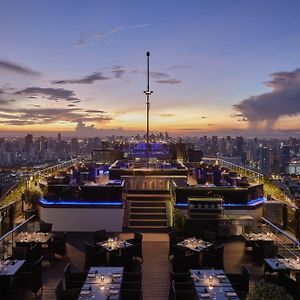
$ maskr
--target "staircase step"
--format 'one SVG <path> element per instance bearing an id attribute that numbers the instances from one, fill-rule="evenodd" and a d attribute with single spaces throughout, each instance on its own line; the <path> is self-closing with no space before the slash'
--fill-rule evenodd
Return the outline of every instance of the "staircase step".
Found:
<path id="1" fill-rule="evenodd" d="M 148 201 L 130 201 L 130 207 L 154 207 L 165 208 L 166 206 L 165 202 L 159 201 L 152 202 Z"/>
<path id="2" fill-rule="evenodd" d="M 168 195 L 164 195 L 140 194 L 127 194 L 127 200 L 143 200 L 141 201 L 151 200 L 155 201 L 156 200 L 166 201 L 170 199 L 170 196 Z"/>
<path id="3" fill-rule="evenodd" d="M 161 195 L 170 195 L 170 192 L 169 191 L 155 190 L 130 190 L 129 188 L 128 193 L 129 194 L 149 194 L 156 195 L 154 194 Z"/>
<path id="4" fill-rule="evenodd" d="M 130 219 L 129 222 L 129 226 L 159 226 L 163 226 L 167 227 L 167 220 L 151 219 L 153 220 L 137 219 Z"/>
<path id="5" fill-rule="evenodd" d="M 169 232 L 170 229 L 168 227 L 162 226 L 128 226 L 123 228 L 123 232 L 136 232 L 153 233 L 164 233 Z"/>
<path id="6" fill-rule="evenodd" d="M 131 207 L 130 212 L 133 213 L 166 213 L 166 209 L 165 207 L 161 208 L 157 207 L 159 208 L 153 207 Z"/>
<path id="7" fill-rule="evenodd" d="M 159 220 L 166 220 L 166 213 L 131 213 L 130 215 L 130 219 L 144 219 L 150 220 L 148 219 Z"/>

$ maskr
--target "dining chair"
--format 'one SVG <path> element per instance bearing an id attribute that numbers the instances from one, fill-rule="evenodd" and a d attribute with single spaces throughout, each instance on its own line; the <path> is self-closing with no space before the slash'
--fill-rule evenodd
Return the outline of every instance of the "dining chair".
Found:
<path id="1" fill-rule="evenodd" d="M 53 224 L 52 223 L 40 222 L 40 228 L 39 232 L 48 233 L 52 231 Z"/>
<path id="2" fill-rule="evenodd" d="M 84 267 L 87 271 L 90 267 L 95 266 L 102 266 L 106 265 L 106 252 L 103 250 L 87 242 L 84 242 L 85 250 L 85 260 Z"/>
<path id="3" fill-rule="evenodd" d="M 101 230 L 95 231 L 94 234 L 94 242 L 96 243 L 104 241 L 108 239 L 108 236 L 105 229 L 103 229 Z"/>
<path id="4" fill-rule="evenodd" d="M 87 278 L 88 272 L 71 272 L 71 265 L 72 264 L 68 263 L 64 270 L 65 286 L 67 289 L 77 287 L 81 288 Z"/>
<path id="5" fill-rule="evenodd" d="M 64 291 L 63 287 L 63 283 L 61 279 L 56 286 L 55 290 L 56 300 L 77 300 L 80 294 L 81 289 L 79 288 L 65 289 Z"/>
<path id="6" fill-rule="evenodd" d="M 121 300 L 142 300 L 142 289 L 121 289 L 120 294 L 121 292 Z"/>

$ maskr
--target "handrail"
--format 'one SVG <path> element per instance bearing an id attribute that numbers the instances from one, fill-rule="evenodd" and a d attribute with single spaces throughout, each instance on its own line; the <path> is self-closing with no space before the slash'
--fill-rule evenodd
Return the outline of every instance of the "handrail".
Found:
<path id="1" fill-rule="evenodd" d="M 300 242 L 292 236 L 287 233 L 283 230 L 278 227 L 274 224 L 272 223 L 268 220 L 263 217 L 261 217 L 262 220 L 269 225 L 274 228 L 274 229 L 282 234 L 292 241 L 292 242 L 298 246 L 300 246 Z"/>
<path id="2" fill-rule="evenodd" d="M 80 159 L 81 158 L 72 158 L 74 159 L 67 160 L 58 164 L 47 167 L 41 170 L 36 171 L 32 173 L 32 176 L 40 175 L 48 170 L 50 170 L 59 167 L 64 166 L 70 163 L 70 164 L 74 163 Z M 1 196 L 0 201 L 0 208 L 2 208 L 6 206 L 11 204 L 12 202 L 2 207 L 1 206 L 1 201 L 6 197 L 12 192 L 13 192 L 16 187 L 20 184 L 25 183 L 29 178 L 29 176 L 25 176 L 27 177 L 23 178 L 17 182 L 11 187 Z"/>
<path id="3" fill-rule="evenodd" d="M 0 242 L 10 235 L 17 230 L 26 224 L 31 220 L 35 218 L 35 215 L 33 215 L 27 219 L 23 222 L 17 226 L 15 227 L 11 230 L 5 234 L 1 237 L 0 238 Z"/>
<path id="4" fill-rule="evenodd" d="M 7 210 L 5 209 L 12 205 L 20 201 L 21 200 L 16 200 L 12 202 L 10 202 L 10 203 L 3 206 L 0 206 L 0 212 L 3 211 Z"/>
<path id="5" fill-rule="evenodd" d="M 5 198 L 16 186 L 21 182 L 19 181 L 17 182 L 12 186 L 1 196 L 0 201 L 1 203 L 1 200 Z"/>

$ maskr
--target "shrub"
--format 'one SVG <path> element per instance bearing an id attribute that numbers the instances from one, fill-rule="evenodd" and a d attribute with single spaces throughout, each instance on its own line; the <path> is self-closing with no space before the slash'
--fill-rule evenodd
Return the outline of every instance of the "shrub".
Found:
<path id="1" fill-rule="evenodd" d="M 253 289 L 248 295 L 246 299 L 247 300 L 293 300 L 293 297 L 288 294 L 287 293 L 283 287 L 274 284 L 263 282 L 265 281 L 259 281 L 261 282 L 256 283 L 254 288 Z"/>

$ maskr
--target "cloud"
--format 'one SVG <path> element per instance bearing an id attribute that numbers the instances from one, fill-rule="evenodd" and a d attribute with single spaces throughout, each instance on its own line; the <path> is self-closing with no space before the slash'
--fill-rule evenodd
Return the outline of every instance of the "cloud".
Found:
<path id="1" fill-rule="evenodd" d="M 156 115 L 159 115 L 157 116 L 166 117 L 172 117 L 175 115 L 171 113 L 160 113 Z"/>
<path id="2" fill-rule="evenodd" d="M 272 79 L 264 84 L 267 86 L 273 88 L 271 92 L 248 98 L 233 106 L 235 110 L 241 113 L 243 117 L 250 122 L 250 126 L 255 128 L 258 127 L 261 122 L 265 122 L 265 129 L 272 129 L 276 121 L 283 116 L 294 116 L 300 114 L 300 68 L 299 68 L 291 72 L 279 72 L 271 74 Z"/>
<path id="3" fill-rule="evenodd" d="M 80 101 L 79 99 L 75 97 L 75 95 L 74 91 L 68 90 L 61 88 L 50 88 L 32 87 L 28 87 L 24 89 L 16 92 L 15 93 L 16 95 L 25 96 L 33 96 L 37 95 L 45 97 L 50 100 L 60 100 L 73 101 L 73 103 L 76 101 Z"/>
<path id="4" fill-rule="evenodd" d="M 110 136 L 114 135 L 121 136 L 133 136 L 139 133 L 140 134 L 144 133 L 143 131 L 139 130 L 126 130 L 121 127 L 117 128 L 111 128 L 107 129 L 101 128 L 97 128 L 93 125 L 88 125 L 84 122 L 83 121 L 79 121 L 76 126 L 75 131 L 72 132 L 72 135 L 79 137 L 83 137 L 104 136 Z"/>
<path id="5" fill-rule="evenodd" d="M 167 78 L 171 77 L 166 73 L 162 72 L 157 72 L 153 71 L 151 72 L 150 73 L 150 77 L 156 79 Z"/>
<path id="6" fill-rule="evenodd" d="M 76 42 L 75 43 L 75 47 L 79 47 L 79 48 L 92 46 L 93 45 L 100 41 L 105 39 L 107 35 L 104 33 L 100 32 L 96 32 L 94 33 L 81 33 L 79 34 Z"/>
<path id="7" fill-rule="evenodd" d="M 187 131 L 202 131 L 205 129 L 193 128 L 183 128 L 178 130 Z"/>
<path id="8" fill-rule="evenodd" d="M 24 75 L 37 76 L 42 74 L 38 72 L 24 66 L 22 66 L 18 64 L 2 60 L 0 60 L 0 70 L 2 70 L 16 73 Z"/>
<path id="9" fill-rule="evenodd" d="M 25 109 L 21 109 L 9 108 L 5 107 L 0 109 L 0 114 L 1 124 L 14 125 L 24 125 L 43 124 L 47 124 L 59 122 L 71 122 L 75 123 L 79 122 L 88 122 L 101 123 L 104 121 L 109 121 L 113 119 L 104 111 L 97 111 L 97 114 L 93 113 L 86 113 L 83 109 L 79 108 L 43 108 Z"/>
<path id="10" fill-rule="evenodd" d="M 108 80 L 112 78 L 109 77 L 103 76 L 101 72 L 96 72 L 92 74 L 84 77 L 83 78 L 75 79 L 59 80 L 51 81 L 52 84 L 90 84 L 95 82 L 96 81 Z"/>
<path id="11" fill-rule="evenodd" d="M 111 69 L 113 70 L 111 71 L 114 75 L 114 77 L 119 78 L 120 78 L 124 75 L 125 71 L 124 67 L 120 66 L 115 66 Z"/>
<path id="12" fill-rule="evenodd" d="M 6 104 L 9 102 L 6 98 L 5 100 L 5 96 L 6 90 L 1 88 L 0 89 L 0 106 L 4 105 L 8 105 Z"/>
<path id="13" fill-rule="evenodd" d="M 241 113 L 236 113 L 234 114 L 229 115 L 233 118 L 242 117 L 243 117 L 243 114 Z"/>
<path id="14" fill-rule="evenodd" d="M 111 39 L 113 35 L 115 35 L 123 30 L 123 26 L 118 26 L 111 29 L 106 32 L 83 32 L 79 34 L 74 46 L 80 48 L 92 46 L 97 44 L 101 42 L 106 44 L 110 44 L 113 40 Z"/>
<path id="15" fill-rule="evenodd" d="M 180 70 L 178 71 L 184 70 L 190 68 L 190 66 L 188 65 L 173 65 L 169 67 L 168 70 L 175 71 Z"/>
<path id="16" fill-rule="evenodd" d="M 172 85 L 181 83 L 183 81 L 176 79 L 167 79 L 165 80 L 158 80 L 155 82 L 162 84 L 170 84 Z"/>
<path id="17" fill-rule="evenodd" d="M 102 113 L 100 114 L 105 113 L 105 111 L 99 110 L 87 110 L 84 112 L 89 113 Z"/>
<path id="18" fill-rule="evenodd" d="M 248 122 L 248 119 L 246 118 L 241 118 L 236 121 L 240 122 Z"/>
<path id="19" fill-rule="evenodd" d="M 2 99 L 0 96 L 0 107 L 1 105 L 5 105 L 9 102 L 5 99 Z"/>
<path id="20" fill-rule="evenodd" d="M 140 24 L 134 25 L 136 26 L 134 27 L 139 29 L 140 28 L 144 28 L 150 26 L 150 24 L 146 23 L 142 23 L 144 24 Z"/>
<path id="21" fill-rule="evenodd" d="M 123 27 L 122 26 L 118 26 L 110 30 L 110 32 L 115 33 L 117 33 L 123 30 Z"/>

